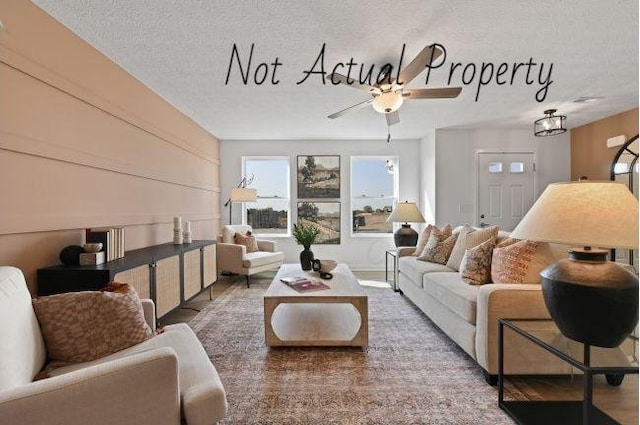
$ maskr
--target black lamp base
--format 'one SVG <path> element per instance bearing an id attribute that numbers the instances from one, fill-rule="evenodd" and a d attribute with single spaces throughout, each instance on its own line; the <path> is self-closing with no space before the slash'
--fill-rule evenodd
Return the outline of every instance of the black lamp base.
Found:
<path id="1" fill-rule="evenodd" d="M 561 332 L 566 336 L 576 341 L 599 347 L 617 347 L 631 334 L 638 322 L 638 278 L 615 263 L 607 261 L 603 250 L 571 250 L 569 258 L 553 263 L 541 272 L 543 297 L 551 316 Z"/>
<path id="2" fill-rule="evenodd" d="M 396 247 L 405 246 L 416 246 L 418 239 L 418 233 L 409 226 L 411 225 L 404 223 L 401 228 L 397 230 L 394 234 L 394 239 Z"/>

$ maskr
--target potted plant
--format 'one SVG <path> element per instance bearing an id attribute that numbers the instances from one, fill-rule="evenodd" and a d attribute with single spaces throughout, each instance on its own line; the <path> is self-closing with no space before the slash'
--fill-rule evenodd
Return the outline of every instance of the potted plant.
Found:
<path id="1" fill-rule="evenodd" d="M 313 253 L 310 249 L 311 245 L 316 242 L 320 234 L 320 229 L 316 226 L 312 224 L 305 224 L 303 221 L 293 225 L 293 235 L 297 243 L 303 245 L 304 249 L 300 254 L 300 259 L 302 270 L 311 270 L 314 257 Z"/>

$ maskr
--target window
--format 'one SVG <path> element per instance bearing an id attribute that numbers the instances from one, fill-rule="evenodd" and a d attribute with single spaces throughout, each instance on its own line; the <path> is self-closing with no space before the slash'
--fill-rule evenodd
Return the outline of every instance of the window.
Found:
<path id="1" fill-rule="evenodd" d="M 396 157 L 382 156 L 353 156 L 351 160 L 351 199 L 352 235 L 360 235 L 391 234 L 393 230 L 393 224 L 386 221 L 397 201 L 398 175 L 398 161 Z"/>
<path id="2" fill-rule="evenodd" d="M 488 166 L 488 172 L 491 173 L 502 173 L 502 163 L 500 162 L 490 162 Z"/>
<path id="3" fill-rule="evenodd" d="M 242 157 L 243 165 L 243 175 L 249 178 L 254 177 L 250 187 L 257 189 L 258 199 L 256 203 L 243 203 L 243 223 L 251 225 L 255 234 L 289 236 L 290 210 L 290 162 L 289 157 L 276 156 L 256 157 Z"/>
<path id="4" fill-rule="evenodd" d="M 524 173 L 524 163 L 522 162 L 511 162 L 510 165 L 510 172 L 513 173 Z"/>
<path id="5" fill-rule="evenodd" d="M 629 171 L 629 164 L 628 164 L 624 162 L 619 162 L 614 165 L 614 174 L 621 174 L 628 173 Z"/>

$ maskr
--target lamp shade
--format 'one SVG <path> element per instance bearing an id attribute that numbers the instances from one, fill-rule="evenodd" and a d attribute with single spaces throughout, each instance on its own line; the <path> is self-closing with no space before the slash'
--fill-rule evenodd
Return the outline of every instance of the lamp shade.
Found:
<path id="1" fill-rule="evenodd" d="M 602 181 L 582 181 L 576 182 L 550 184 L 510 235 L 514 238 L 586 247 L 617 248 L 633 249 L 638 247 L 638 201 L 625 185 L 616 182 Z"/>
<path id="2" fill-rule="evenodd" d="M 415 202 L 405 202 L 397 204 L 396 208 L 392 212 L 392 214 L 388 217 L 387 222 L 405 222 L 403 223 L 412 222 L 421 223 L 426 222 L 422 214 L 418 208 Z"/>
<path id="3" fill-rule="evenodd" d="M 235 188 L 231 190 L 230 201 L 233 202 L 255 202 L 257 199 L 257 190 L 252 188 Z"/>

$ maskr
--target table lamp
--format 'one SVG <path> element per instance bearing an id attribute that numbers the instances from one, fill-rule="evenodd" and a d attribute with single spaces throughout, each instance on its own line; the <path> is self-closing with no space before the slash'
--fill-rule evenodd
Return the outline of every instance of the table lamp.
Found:
<path id="1" fill-rule="evenodd" d="M 406 202 L 397 204 L 391 215 L 388 217 L 387 222 L 400 222 L 404 223 L 394 234 L 394 239 L 396 247 L 405 246 L 416 246 L 418 238 L 418 233 L 410 227 L 409 222 L 424 223 L 425 219 L 418 208 L 415 202 Z"/>
<path id="2" fill-rule="evenodd" d="M 583 247 L 569 249 L 569 258 L 552 263 L 540 273 L 544 301 L 554 322 L 565 336 L 588 345 L 604 347 L 617 347 L 632 332 L 638 321 L 638 278 L 617 264 L 607 260 L 608 248 L 636 249 L 638 245 L 638 201 L 625 185 L 616 182 L 581 181 L 575 182 L 550 184 L 511 234 L 513 238 Z"/>

